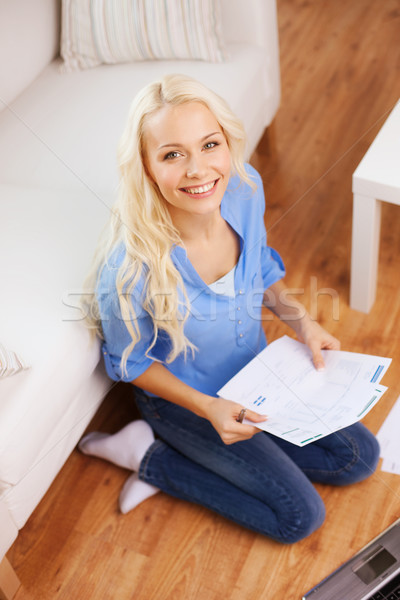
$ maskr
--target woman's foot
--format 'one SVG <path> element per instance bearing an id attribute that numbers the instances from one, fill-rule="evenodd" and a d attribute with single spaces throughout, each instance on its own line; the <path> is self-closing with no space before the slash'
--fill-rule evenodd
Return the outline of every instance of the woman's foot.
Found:
<path id="1" fill-rule="evenodd" d="M 98 432 L 91 432 L 82 438 L 78 446 L 81 451 L 85 454 L 98 457 L 109 461 L 117 465 L 133 471 L 139 471 L 140 463 L 147 450 L 154 441 L 154 435 L 150 425 L 143 420 L 137 420 L 130 423 L 115 434 L 109 434 Z"/>
<path id="2" fill-rule="evenodd" d="M 145 500 L 159 492 L 159 489 L 154 486 L 143 481 L 139 480 L 137 473 L 133 473 L 127 480 L 124 485 L 119 497 L 119 503 L 120 511 L 125 514 L 127 513 Z"/>

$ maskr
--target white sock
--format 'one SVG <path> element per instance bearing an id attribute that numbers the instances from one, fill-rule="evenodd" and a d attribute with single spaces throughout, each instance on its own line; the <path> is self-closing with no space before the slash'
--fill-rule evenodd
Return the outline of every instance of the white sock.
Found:
<path id="1" fill-rule="evenodd" d="M 159 492 L 159 489 L 152 485 L 138 479 L 137 473 L 133 473 L 127 480 L 124 485 L 119 497 L 119 504 L 120 510 L 124 515 L 148 498 Z"/>
<path id="2" fill-rule="evenodd" d="M 80 442 L 78 446 L 83 453 L 105 459 L 119 466 L 135 471 L 139 470 L 140 463 L 147 450 L 154 441 L 154 434 L 149 424 L 142 420 L 137 420 L 130 423 L 118 432 L 114 434 L 109 434 L 98 432 L 92 432 L 85 436 Z"/>

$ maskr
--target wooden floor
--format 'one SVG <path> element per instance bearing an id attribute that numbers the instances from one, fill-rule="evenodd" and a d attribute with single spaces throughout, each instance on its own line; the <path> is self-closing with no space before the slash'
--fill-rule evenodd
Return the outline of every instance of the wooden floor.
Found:
<path id="1" fill-rule="evenodd" d="M 280 251 L 287 264 L 287 285 L 295 289 L 316 317 L 342 341 L 342 349 L 392 356 L 394 361 L 383 381 L 390 389 L 364 421 L 376 433 L 400 393 L 400 206 L 384 205 L 377 302 L 368 316 L 351 310 L 348 305 L 352 206 L 351 175 L 400 95 L 400 1 L 394 0 L 278 0 L 283 98 L 271 135 L 265 136 L 252 160 L 263 176 L 267 197 L 266 221 L 270 244 Z M 204 509 L 158 494 L 124 517 L 117 510 L 117 497 L 128 472 L 74 452 L 7 555 L 23 583 L 15 600 L 266 600 L 280 598 L 296 599 L 400 515 L 400 477 L 379 471 L 367 481 L 348 488 L 317 487 L 327 505 L 327 520 L 320 530 L 302 542 L 286 547 L 230 523 Z M 93 425 L 112 432 L 131 419 L 134 410 L 128 386 L 118 386 L 111 392 Z M 270 341 L 288 331 L 277 320 L 266 320 L 265 325 Z"/>

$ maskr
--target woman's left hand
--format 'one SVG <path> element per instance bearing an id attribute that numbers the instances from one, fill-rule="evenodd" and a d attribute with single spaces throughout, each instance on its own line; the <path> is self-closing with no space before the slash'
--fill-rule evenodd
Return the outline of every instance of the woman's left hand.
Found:
<path id="1" fill-rule="evenodd" d="M 340 350 L 340 341 L 329 333 L 320 325 L 315 320 L 314 322 L 308 314 L 302 320 L 300 327 L 297 330 L 297 335 L 299 340 L 307 345 L 311 351 L 313 363 L 317 370 L 323 370 L 325 366 L 321 351 L 323 349 L 336 350 Z"/>
<path id="2" fill-rule="evenodd" d="M 340 350 L 340 342 L 316 322 L 311 317 L 301 303 L 291 298 L 290 290 L 286 288 L 281 279 L 270 286 L 264 295 L 263 304 L 268 308 L 283 321 L 287 323 L 296 333 L 299 340 L 307 345 L 311 351 L 313 363 L 317 370 L 323 370 L 324 364 L 321 349 Z"/>

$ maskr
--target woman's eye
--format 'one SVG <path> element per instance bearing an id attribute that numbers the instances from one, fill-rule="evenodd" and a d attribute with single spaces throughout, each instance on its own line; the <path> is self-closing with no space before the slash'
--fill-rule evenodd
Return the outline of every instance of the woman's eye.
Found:
<path id="1" fill-rule="evenodd" d="M 218 144 L 217 142 L 209 142 L 205 144 L 204 148 L 207 149 L 211 149 L 219 145 Z"/>
<path id="2" fill-rule="evenodd" d="M 164 156 L 164 160 L 174 159 L 175 158 L 179 156 L 179 153 L 176 151 L 171 151 Z"/>

